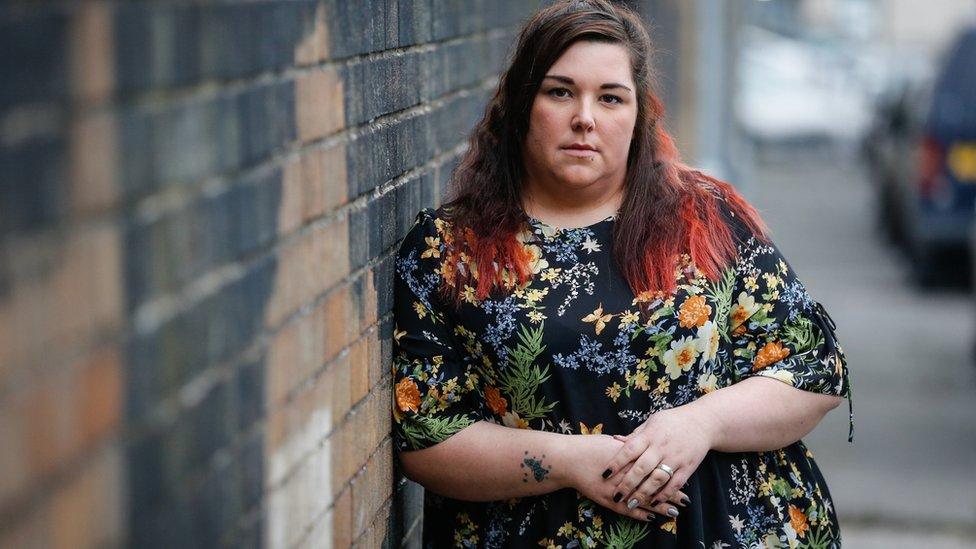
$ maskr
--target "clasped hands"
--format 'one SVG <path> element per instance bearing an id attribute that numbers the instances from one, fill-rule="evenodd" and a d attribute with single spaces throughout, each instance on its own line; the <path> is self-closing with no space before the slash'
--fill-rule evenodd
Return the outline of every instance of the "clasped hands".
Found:
<path id="1" fill-rule="evenodd" d="M 656 517 L 650 512 L 669 517 L 677 517 L 690 500 L 681 489 L 711 448 L 711 427 L 708 420 L 691 407 L 682 406 L 653 414 L 629 435 L 584 435 L 577 439 L 582 448 L 575 448 L 580 463 L 572 482 L 575 488 L 588 498 L 599 504 L 623 515 L 648 522 Z"/>

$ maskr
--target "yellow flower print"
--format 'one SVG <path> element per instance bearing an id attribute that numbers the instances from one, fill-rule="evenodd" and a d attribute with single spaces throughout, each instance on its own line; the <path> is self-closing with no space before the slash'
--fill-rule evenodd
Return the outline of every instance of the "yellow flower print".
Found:
<path id="1" fill-rule="evenodd" d="M 408 333 L 404 330 L 400 330 L 396 329 L 395 328 L 393 336 L 395 341 L 399 342 L 402 337 Z"/>
<path id="2" fill-rule="evenodd" d="M 647 371 L 641 370 L 635 374 L 633 378 L 634 382 L 634 387 L 640 390 L 649 391 L 648 380 L 648 376 Z"/>
<path id="3" fill-rule="evenodd" d="M 780 274 L 785 274 L 788 272 L 788 268 L 785 262 L 781 259 L 780 260 L 779 258 L 777 267 Z"/>
<path id="4" fill-rule="evenodd" d="M 667 377 L 663 377 L 658 379 L 657 385 L 656 392 L 660 394 L 666 394 L 669 390 L 670 385 L 670 381 Z"/>
<path id="5" fill-rule="evenodd" d="M 562 545 L 556 545 L 554 540 L 549 538 L 545 538 L 539 541 L 538 545 L 539 545 L 547 549 L 562 549 Z"/>
<path id="6" fill-rule="evenodd" d="M 621 393 L 621 387 L 618 383 L 614 382 L 611 386 L 606 389 L 606 394 L 613 402 L 617 401 Z"/>
<path id="7" fill-rule="evenodd" d="M 751 292 L 754 292 L 758 290 L 757 278 L 754 276 L 748 276 L 744 278 L 744 285 L 747 290 Z"/>
<path id="8" fill-rule="evenodd" d="M 427 310 L 422 303 L 418 302 L 413 302 L 413 306 L 419 318 L 421 319 L 426 318 Z"/>
<path id="9" fill-rule="evenodd" d="M 661 524 L 660 529 L 673 534 L 676 534 L 677 529 L 676 524 L 676 519 L 673 518 L 668 521 Z"/>
<path id="10" fill-rule="evenodd" d="M 705 296 L 701 295 L 692 296 L 685 300 L 678 312 L 678 316 L 682 328 L 696 328 L 702 325 L 708 319 L 708 315 L 712 314 L 712 307 L 705 302 Z"/>
<path id="11" fill-rule="evenodd" d="M 532 303 L 540 301 L 548 294 L 549 288 L 541 289 L 535 289 L 529 290 L 526 294 L 526 300 Z"/>
<path id="12" fill-rule="evenodd" d="M 580 428 L 581 434 L 587 435 L 588 434 L 602 434 L 603 423 L 595 425 L 592 429 L 587 427 L 583 422 L 580 422 Z"/>
<path id="13" fill-rule="evenodd" d="M 607 322 L 612 319 L 612 314 L 603 315 L 602 302 L 595 311 L 582 319 L 583 322 L 595 322 L 596 327 L 595 332 L 598 336 L 602 332 Z"/>
<path id="14" fill-rule="evenodd" d="M 571 522 L 567 522 L 557 531 L 557 535 L 564 537 L 570 537 L 574 534 L 575 528 Z"/>
<path id="15" fill-rule="evenodd" d="M 620 325 L 625 326 L 638 321 L 639 317 L 639 313 L 626 310 L 620 318 Z"/>
<path id="16" fill-rule="evenodd" d="M 598 515 L 594 517 L 592 522 L 594 527 L 594 528 L 601 529 L 603 525 L 602 518 Z"/>
<path id="17" fill-rule="evenodd" d="M 688 371 L 697 359 L 699 355 L 697 348 L 698 339 L 687 336 L 671 342 L 671 348 L 664 353 L 662 360 L 666 366 L 665 371 L 672 380 L 677 379 L 683 372 Z"/>
<path id="18" fill-rule="evenodd" d="M 441 239 L 434 236 L 423 237 L 427 244 L 428 248 L 420 255 L 420 259 L 425 259 L 429 257 L 440 257 L 441 255 L 440 249 L 438 248 L 441 244 Z"/>
<path id="19" fill-rule="evenodd" d="M 471 304 L 477 304 L 475 289 L 471 286 L 466 284 L 464 287 L 462 295 L 465 301 Z"/>
<path id="20" fill-rule="evenodd" d="M 781 281 L 780 277 L 775 274 L 771 273 L 763 273 L 762 276 L 764 279 L 769 290 L 773 290 L 777 288 Z"/>
<path id="21" fill-rule="evenodd" d="M 559 276 L 562 269 L 560 268 L 550 268 L 543 272 L 540 276 L 540 280 L 548 282 L 555 281 Z"/>
<path id="22" fill-rule="evenodd" d="M 539 311 L 534 310 L 529 312 L 527 316 L 532 323 L 537 324 L 548 317 Z"/>

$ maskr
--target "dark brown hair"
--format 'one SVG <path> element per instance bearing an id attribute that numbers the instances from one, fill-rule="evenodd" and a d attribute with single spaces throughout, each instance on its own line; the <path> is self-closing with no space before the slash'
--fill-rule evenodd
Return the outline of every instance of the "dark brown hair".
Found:
<path id="1" fill-rule="evenodd" d="M 664 108 L 653 88 L 655 77 L 651 64 L 652 44 L 640 17 L 628 8 L 602 0 L 570 0 L 556 3 L 535 13 L 522 28 L 511 59 L 483 116 L 470 136 L 468 149 L 454 172 L 444 213 L 453 228 L 453 245 L 468 256 L 477 268 L 477 275 L 466 269 L 451 269 L 442 293 L 458 303 L 464 286 L 474 279 L 477 299 L 530 281 L 529 256 L 516 237 L 527 218 L 522 206 L 521 189 L 524 173 L 522 147 L 528 130 L 533 102 L 546 72 L 570 45 L 581 40 L 619 44 L 628 49 L 638 105 L 637 119 L 627 159 L 624 200 L 614 228 L 614 258 L 635 295 L 647 291 L 674 292 L 675 258 L 687 252 L 698 267 L 712 280 L 737 256 L 733 231 L 728 224 L 729 212 L 753 233 L 765 240 L 766 228 L 756 212 L 731 185 L 704 174 L 682 163 L 674 143 L 664 128 Z M 447 260 L 458 255 L 449 251 Z"/>

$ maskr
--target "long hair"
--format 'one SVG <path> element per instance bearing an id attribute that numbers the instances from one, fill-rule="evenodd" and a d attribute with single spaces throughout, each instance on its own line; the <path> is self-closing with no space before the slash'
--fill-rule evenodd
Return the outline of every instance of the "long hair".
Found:
<path id="1" fill-rule="evenodd" d="M 604 0 L 567 0 L 544 8 L 531 17 L 521 30 L 509 66 L 502 74 L 497 88 L 470 137 L 468 149 L 453 173 L 444 210 L 453 232 L 448 259 L 466 256 L 473 269 L 450 269 L 441 293 L 458 304 L 465 285 L 474 286 L 477 300 L 528 282 L 532 277 L 529 254 L 517 237 L 527 219 L 522 206 L 523 146 L 529 125 L 532 105 L 545 74 L 569 46 L 581 40 L 620 44 L 628 50 L 638 104 L 636 124 L 628 153 L 623 200 L 613 235 L 614 259 L 634 294 L 675 291 L 675 259 L 685 252 L 708 278 L 713 279 L 737 256 L 735 236 L 726 219 L 729 212 L 764 241 L 768 230 L 753 207 L 729 184 L 683 164 L 675 144 L 664 128 L 664 107 L 653 89 L 652 44 L 640 17 L 630 9 Z M 721 211 L 723 200 L 728 211 Z"/>

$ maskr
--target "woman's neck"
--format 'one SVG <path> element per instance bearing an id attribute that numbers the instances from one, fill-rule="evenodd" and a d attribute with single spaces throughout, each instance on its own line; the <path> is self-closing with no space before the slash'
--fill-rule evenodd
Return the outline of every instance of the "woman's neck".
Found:
<path id="1" fill-rule="evenodd" d="M 540 185 L 526 184 L 521 193 L 523 209 L 530 216 L 552 226 L 569 228 L 590 225 L 615 214 L 620 209 L 624 196 L 622 182 L 612 187 L 592 189 L 588 188 L 575 191 L 568 190 L 562 185 L 557 189 L 551 191 Z"/>

